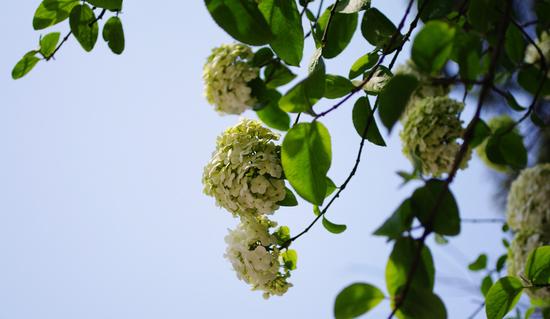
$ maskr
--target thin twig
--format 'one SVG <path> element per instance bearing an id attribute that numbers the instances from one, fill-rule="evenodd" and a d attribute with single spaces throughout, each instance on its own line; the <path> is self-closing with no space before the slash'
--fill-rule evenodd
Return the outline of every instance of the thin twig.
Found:
<path id="1" fill-rule="evenodd" d="M 468 318 L 469 319 L 473 319 L 481 312 L 485 305 L 485 302 L 482 302 L 474 311 Z"/>
<path id="2" fill-rule="evenodd" d="M 461 222 L 466 223 L 474 223 L 472 224 L 481 223 L 502 223 L 506 222 L 506 220 L 502 218 L 461 218 Z"/>

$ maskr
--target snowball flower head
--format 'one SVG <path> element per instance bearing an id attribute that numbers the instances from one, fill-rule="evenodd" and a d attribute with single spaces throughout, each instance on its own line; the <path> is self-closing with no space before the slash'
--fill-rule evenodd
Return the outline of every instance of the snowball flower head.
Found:
<path id="1" fill-rule="evenodd" d="M 550 233 L 541 234 L 537 233 L 520 232 L 516 234 L 510 245 L 508 252 L 507 267 L 509 275 L 525 278 L 525 267 L 529 254 L 535 249 L 544 245 L 550 245 Z M 550 307 L 550 288 L 541 288 L 537 289 L 525 289 L 535 303 L 542 304 Z"/>
<path id="2" fill-rule="evenodd" d="M 516 231 L 529 232 L 536 232 L 550 234 L 550 164 L 539 164 L 531 168 L 524 169 L 517 178 L 511 185 L 508 197 L 507 210 L 507 221 L 510 228 Z"/>
<path id="3" fill-rule="evenodd" d="M 241 219 L 241 223 L 224 238 L 228 246 L 224 256 L 230 261 L 239 279 L 252 286 L 252 290 L 260 290 L 264 292 L 263 296 L 266 299 L 273 295 L 282 295 L 293 285 L 287 281 L 290 273 L 284 266 L 280 252 L 276 245 L 276 238 L 269 231 L 270 228 L 275 226 L 275 223 L 268 220 L 264 215 L 260 217 L 246 217 Z"/>
<path id="4" fill-rule="evenodd" d="M 257 78 L 259 72 L 258 68 L 252 67 L 249 63 L 253 57 L 253 53 L 249 46 L 241 44 L 232 44 L 221 46 L 212 50 L 211 54 L 208 58 L 203 70 L 203 77 L 205 89 L 205 94 L 208 102 L 215 106 L 216 111 L 222 114 L 240 114 L 255 104 L 255 100 L 251 95 L 251 89 L 247 83 L 252 80 Z"/>
<path id="5" fill-rule="evenodd" d="M 498 164 L 491 162 L 487 156 L 486 149 L 488 139 L 485 139 L 484 142 L 479 145 L 476 149 L 478 155 L 483 162 L 489 167 L 497 171 L 505 173 L 509 170 L 506 165 Z M 507 115 L 501 115 L 492 118 L 487 124 L 493 133 L 500 129 L 511 127 L 515 123 L 513 119 Z M 517 133 L 517 128 L 513 130 Z"/>
<path id="6" fill-rule="evenodd" d="M 540 49 L 544 57 L 546 63 L 550 63 L 550 35 L 547 31 L 543 31 L 540 36 L 535 42 Z M 525 62 L 530 64 L 534 64 L 540 60 L 541 56 L 538 51 L 534 44 L 530 43 L 526 48 L 524 60 Z"/>
<path id="7" fill-rule="evenodd" d="M 264 127 L 257 121 L 242 119 L 237 125 L 228 129 L 218 137 L 216 149 L 213 153 L 211 161 L 205 166 L 202 180 L 206 194 L 214 197 L 218 206 L 222 207 L 236 215 L 251 215 L 270 214 L 280 207 L 276 204 L 284 199 L 286 195 L 280 156 L 280 147 L 273 142 L 279 139 L 279 135 Z"/>
<path id="8" fill-rule="evenodd" d="M 457 143 L 457 139 L 461 138 L 464 131 L 459 115 L 464 106 L 463 104 L 447 97 L 427 97 L 429 98 L 418 99 L 411 105 L 403 121 L 404 125 L 403 129 L 400 134 L 403 145 L 403 152 L 413 163 L 417 163 L 423 174 L 430 174 L 437 177 L 450 171 L 456 156 L 461 146 Z M 466 166 L 470 153 L 469 153 L 462 162 L 462 169 Z"/>

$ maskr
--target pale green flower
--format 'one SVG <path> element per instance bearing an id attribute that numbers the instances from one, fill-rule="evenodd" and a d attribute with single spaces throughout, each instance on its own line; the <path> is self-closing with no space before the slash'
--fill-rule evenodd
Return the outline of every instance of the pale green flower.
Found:
<path id="1" fill-rule="evenodd" d="M 488 159 L 486 151 L 486 147 L 488 139 L 485 139 L 476 149 L 476 151 L 481 160 L 489 167 L 497 171 L 505 173 L 509 170 L 508 166 L 500 164 L 493 163 Z M 513 119 L 507 115 L 501 115 L 492 118 L 487 124 L 493 133 L 502 128 L 506 128 L 510 127 L 515 123 Z M 517 133 L 517 128 L 513 130 Z"/>
<path id="2" fill-rule="evenodd" d="M 546 63 L 550 63 L 550 35 L 547 31 L 543 31 L 540 36 L 535 42 L 542 52 Z M 525 62 L 530 64 L 534 64 L 540 60 L 540 55 L 536 47 L 531 42 L 526 48 L 524 60 Z"/>
<path id="3" fill-rule="evenodd" d="M 461 139 L 464 132 L 459 115 L 463 108 L 464 104 L 446 97 L 427 97 L 429 98 L 418 99 L 410 106 L 405 118 L 403 119 L 404 127 L 400 134 L 403 145 L 403 153 L 414 163 L 419 166 L 423 174 L 430 175 L 437 177 L 450 171 L 454 162 L 456 156 L 461 146 L 456 140 Z M 462 163 L 461 167 L 466 168 L 468 159 L 471 153 L 469 151 Z"/>
<path id="4" fill-rule="evenodd" d="M 367 82 L 363 85 L 362 89 L 368 93 L 375 95 L 379 93 L 389 81 L 392 78 L 388 71 L 379 68 Z M 355 80 L 351 82 L 356 86 L 360 86 L 364 80 Z"/>
<path id="5" fill-rule="evenodd" d="M 280 207 L 276 204 L 284 199 L 286 195 L 280 156 L 280 147 L 273 142 L 279 140 L 279 135 L 264 127 L 257 121 L 242 119 L 237 125 L 228 129 L 218 137 L 216 149 L 213 153 L 211 161 L 205 166 L 202 180 L 206 194 L 214 197 L 218 206 L 222 207 L 236 215 L 250 215 L 271 214 Z"/>
<path id="6" fill-rule="evenodd" d="M 208 102 L 215 106 L 216 111 L 223 114 L 240 114 L 254 105 L 256 101 L 251 95 L 252 89 L 248 86 L 248 82 L 258 77 L 259 69 L 251 66 L 250 62 L 254 55 L 252 51 L 248 46 L 241 44 L 231 44 L 221 46 L 212 50 L 211 54 L 208 58 L 203 70 L 203 77 L 205 89 L 205 94 Z"/>
<path id="7" fill-rule="evenodd" d="M 522 278 L 526 278 L 525 273 L 525 264 L 530 253 L 537 248 L 544 245 L 550 245 L 550 232 L 542 233 L 537 233 L 521 232 L 516 234 L 509 247 L 507 263 L 508 274 L 514 276 Z M 550 288 L 540 288 L 538 289 L 526 289 L 526 291 L 535 304 L 545 304 L 550 307 Z"/>
<path id="8" fill-rule="evenodd" d="M 550 234 L 550 164 L 539 164 L 531 168 L 524 169 L 517 178 L 511 185 L 508 197 L 507 210 L 507 222 L 511 229 L 522 232 L 534 232 Z"/>
<path id="9" fill-rule="evenodd" d="M 259 217 L 245 217 L 241 219 L 241 223 L 224 238 L 228 246 L 224 256 L 230 261 L 239 279 L 244 281 L 252 287 L 252 290 L 260 290 L 264 292 L 262 296 L 266 299 L 273 295 L 281 296 L 293 285 L 286 280 L 290 277 L 290 271 L 285 268 L 279 248 L 277 246 L 277 238 L 272 234 L 270 234 L 270 228 L 275 227 L 276 223 L 272 222 L 264 216 Z"/>

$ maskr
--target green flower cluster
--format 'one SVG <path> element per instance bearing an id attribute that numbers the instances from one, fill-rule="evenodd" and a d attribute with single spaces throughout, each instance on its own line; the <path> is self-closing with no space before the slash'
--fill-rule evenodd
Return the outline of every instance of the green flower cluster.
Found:
<path id="1" fill-rule="evenodd" d="M 217 48 L 213 49 L 211 54 L 208 58 L 203 70 L 203 78 L 205 86 L 205 94 L 208 102 L 215 106 L 216 111 L 222 114 L 240 114 L 254 105 L 256 101 L 251 95 L 252 91 L 248 84 L 252 80 L 257 78 L 259 74 L 259 69 L 249 65 L 254 55 L 250 47 L 242 44 L 232 44 L 230 45 L 223 45 Z"/>
<path id="2" fill-rule="evenodd" d="M 396 70 L 395 74 L 405 74 L 414 76 L 419 82 L 419 86 L 415 91 L 410 101 L 409 100 L 409 105 L 414 104 L 416 99 L 421 99 L 431 97 L 441 96 L 445 96 L 449 94 L 451 88 L 447 85 L 439 84 L 434 84 L 431 79 L 431 76 L 419 70 L 412 60 L 408 60 L 405 64 L 400 65 Z"/>
<path id="3" fill-rule="evenodd" d="M 550 245 L 550 164 L 539 164 L 533 167 L 523 170 L 518 177 L 512 184 L 508 198 L 507 211 L 507 223 L 516 233 L 508 252 L 508 271 L 510 275 L 520 275 L 524 273 L 524 269 L 529 253 L 536 248 L 545 245 Z M 550 306 L 550 288 L 544 288 L 540 289 L 530 289 L 528 292 L 534 302 L 539 303 L 543 302 Z"/>
<path id="4" fill-rule="evenodd" d="M 476 149 L 476 151 L 480 159 L 489 167 L 499 172 L 505 172 L 509 171 L 508 166 L 494 163 L 489 160 L 487 156 L 486 149 L 488 139 L 485 139 L 484 142 L 479 145 Z M 502 128 L 511 127 L 515 122 L 512 118 L 507 115 L 501 115 L 492 118 L 487 124 L 493 133 Z M 513 130 L 517 132 L 517 128 Z"/>
<path id="5" fill-rule="evenodd" d="M 414 99 L 413 104 L 409 108 L 403 122 L 404 127 L 400 134 L 403 145 L 403 153 L 414 163 L 418 166 L 423 174 L 430 175 L 437 177 L 450 171 L 454 162 L 456 156 L 461 146 L 457 141 L 462 137 L 464 130 L 462 126 L 462 122 L 459 118 L 460 113 L 464 107 L 464 104 L 447 97 L 438 96 L 436 97 L 430 97 Z M 466 168 L 469 155 L 463 160 L 461 168 Z"/>
<path id="6" fill-rule="evenodd" d="M 267 218 L 265 214 L 271 214 L 280 207 L 277 203 L 285 199 L 286 193 L 280 154 L 280 147 L 273 142 L 279 140 L 279 135 L 264 127 L 258 121 L 243 119 L 236 125 L 228 129 L 218 137 L 216 147 L 211 159 L 204 169 L 202 180 L 206 194 L 215 198 L 217 205 L 224 208 L 240 219 L 240 224 L 226 236 L 227 249 L 225 256 L 231 263 L 239 278 L 251 286 L 253 290 L 262 290 L 265 298 L 275 295 L 282 295 L 293 285 L 287 281 L 295 264 L 295 260 L 291 263 L 286 262 L 285 257 L 291 252 L 291 256 L 296 256 L 296 252 L 288 250 L 281 252 L 280 245 L 290 238 L 286 227 L 272 234 L 269 230 L 277 225 Z"/>

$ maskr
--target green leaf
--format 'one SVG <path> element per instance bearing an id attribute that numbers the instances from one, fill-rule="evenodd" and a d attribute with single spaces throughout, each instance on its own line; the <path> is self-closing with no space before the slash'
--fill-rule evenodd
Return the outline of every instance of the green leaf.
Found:
<path id="1" fill-rule="evenodd" d="M 334 234 L 339 234 L 343 232 L 347 229 L 347 226 L 342 224 L 336 224 L 331 222 L 323 216 L 322 221 L 322 223 L 325 228 L 325 229 Z"/>
<path id="2" fill-rule="evenodd" d="M 371 0 L 340 0 L 337 5 L 336 10 L 337 12 L 342 13 L 349 13 L 347 14 L 354 13 L 359 12 L 359 11 L 368 9 L 370 6 Z"/>
<path id="3" fill-rule="evenodd" d="M 299 66 L 302 59 L 304 46 L 304 34 L 301 21 L 301 17 L 295 1 L 281 0 L 264 0 L 259 3 L 259 8 L 270 27 L 273 38 L 270 42 L 270 45 L 280 58 L 290 65 Z"/>
<path id="4" fill-rule="evenodd" d="M 124 50 L 125 46 L 125 38 L 123 28 L 121 21 L 117 16 L 113 16 L 106 22 L 103 28 L 103 39 L 107 42 L 109 47 L 113 53 L 117 54 L 121 54 Z"/>
<path id="5" fill-rule="evenodd" d="M 482 71 L 482 41 L 479 35 L 459 29 L 455 34 L 453 47 L 452 58 L 459 66 L 459 73 L 462 79 L 475 80 Z"/>
<path id="6" fill-rule="evenodd" d="M 487 265 L 487 256 L 486 254 L 482 254 L 478 256 L 476 260 L 468 265 L 468 269 L 472 271 L 477 271 L 485 269 Z"/>
<path id="7" fill-rule="evenodd" d="M 328 131 L 320 121 L 316 121 L 312 123 L 299 123 L 289 130 L 282 144 L 281 158 L 285 176 L 296 191 L 301 197 L 315 205 L 322 205 L 326 195 L 327 187 L 326 176 L 331 164 L 332 154 L 330 136 Z"/>
<path id="8" fill-rule="evenodd" d="M 327 34 L 325 46 L 322 50 L 322 56 L 328 59 L 338 56 L 349 44 L 357 27 L 358 21 L 358 14 L 356 13 L 347 14 L 341 13 L 334 13 Z M 317 26 L 317 34 L 320 35 L 324 34 L 331 12 L 332 5 L 325 11 L 319 19 Z"/>
<path id="9" fill-rule="evenodd" d="M 84 5 L 75 6 L 71 12 L 69 20 L 70 25 L 72 33 L 81 45 L 84 50 L 88 52 L 92 50 L 94 47 L 98 37 L 98 24 L 94 22 L 96 18 L 94 13 L 88 5 L 84 4 Z"/>
<path id="10" fill-rule="evenodd" d="M 385 298 L 383 292 L 378 288 L 372 285 L 365 283 L 354 283 L 343 289 L 338 295 L 335 300 L 334 309 L 334 315 L 336 319 L 348 319 L 355 318 L 364 314 L 375 307 Z"/>
<path id="11" fill-rule="evenodd" d="M 269 103 L 266 107 L 256 111 L 256 113 L 260 119 L 267 125 L 272 128 L 283 131 L 287 131 L 290 127 L 290 116 L 279 108 L 278 103 Z"/>
<path id="12" fill-rule="evenodd" d="M 377 53 L 373 52 L 374 53 L 368 53 L 364 55 L 354 62 L 350 70 L 348 75 L 349 79 L 353 79 L 361 75 L 369 69 L 373 67 L 378 61 L 379 57 Z"/>
<path id="13" fill-rule="evenodd" d="M 499 272 L 503 270 L 506 263 L 506 262 L 508 255 L 506 254 L 502 254 L 498 259 L 496 263 L 496 268 L 497 272 Z"/>
<path id="14" fill-rule="evenodd" d="M 330 196 L 337 188 L 337 187 L 333 181 L 328 177 L 327 176 L 326 181 L 327 189 L 325 198 L 326 197 Z"/>
<path id="15" fill-rule="evenodd" d="M 36 30 L 41 30 L 61 22 L 68 18 L 73 7 L 79 4 L 79 0 L 44 0 L 39 6 L 35 12 L 33 19 L 33 28 Z"/>
<path id="16" fill-rule="evenodd" d="M 285 198 L 281 201 L 276 204 L 280 206 L 285 206 L 290 207 L 297 206 L 298 204 L 297 200 L 294 194 L 289 188 L 285 187 L 285 191 L 286 193 Z"/>
<path id="17" fill-rule="evenodd" d="M 287 244 L 290 239 L 291 239 L 289 227 L 285 226 L 281 226 L 277 228 L 277 229 L 273 234 L 277 240 L 278 245 L 282 245 Z"/>
<path id="18" fill-rule="evenodd" d="M 517 101 L 514 96 L 510 91 L 506 91 L 506 95 L 505 98 L 507 102 L 507 103 L 510 107 L 511 108 L 516 111 L 521 111 L 519 112 L 526 110 L 527 108 L 520 105 Z"/>
<path id="19" fill-rule="evenodd" d="M 425 226 L 430 226 L 438 234 L 450 236 L 454 236 L 460 234 L 460 220 L 458 208 L 454 197 L 448 188 L 445 188 L 443 181 L 432 179 L 427 182 L 423 187 L 416 189 L 412 196 L 412 206 L 414 214 L 421 222 Z M 437 203 L 439 204 L 437 209 L 434 213 L 434 209 Z"/>
<path id="20" fill-rule="evenodd" d="M 122 5 L 123 1 L 121 0 L 85 0 L 89 3 L 95 7 L 97 7 L 107 9 L 113 11 L 119 11 L 122 9 Z"/>
<path id="21" fill-rule="evenodd" d="M 268 47 L 263 47 L 254 53 L 254 56 L 251 62 L 252 66 L 258 67 L 262 67 L 267 65 L 270 63 L 275 62 L 274 57 L 273 59 L 274 54 L 272 50 Z"/>
<path id="22" fill-rule="evenodd" d="M 53 32 L 48 34 L 40 39 L 40 53 L 46 58 L 51 56 L 55 50 L 59 41 L 60 37 L 60 33 L 58 32 Z"/>
<path id="23" fill-rule="evenodd" d="M 519 70 L 517 78 L 518 83 L 523 89 L 532 94 L 536 94 L 542 81 L 544 77 L 544 72 L 533 65 L 529 65 L 526 67 Z M 541 90 L 541 96 L 550 95 L 550 80 L 545 80 L 545 81 Z"/>
<path id="24" fill-rule="evenodd" d="M 515 169 L 519 169 L 524 168 L 527 164 L 527 151 L 524 145 L 522 136 L 517 131 L 513 130 L 505 134 L 503 134 L 509 127 L 504 127 L 499 129 L 488 139 L 486 147 L 486 153 L 489 160 L 496 164 L 508 165 Z"/>
<path id="25" fill-rule="evenodd" d="M 474 28 L 483 33 L 487 32 L 491 29 L 495 28 L 498 24 L 497 19 L 501 18 L 498 12 L 502 2 L 497 0 L 477 0 L 471 2 L 468 6 L 467 16 L 470 23 Z"/>
<path id="26" fill-rule="evenodd" d="M 294 250 L 291 249 L 284 251 L 281 255 L 283 259 L 284 267 L 289 270 L 295 270 L 297 266 L 297 258 L 298 260 L 297 252 Z"/>
<path id="27" fill-rule="evenodd" d="M 512 61 L 516 64 L 523 62 L 526 45 L 527 45 L 520 30 L 514 25 L 510 24 L 506 32 L 505 39 L 504 43 L 506 52 L 511 61 Z"/>
<path id="28" fill-rule="evenodd" d="M 31 71 L 34 67 L 40 60 L 41 59 L 35 56 L 36 52 L 37 51 L 31 51 L 26 54 L 25 54 L 21 60 L 17 62 L 12 71 L 12 78 L 15 80 L 21 78 Z"/>
<path id="29" fill-rule="evenodd" d="M 441 245 L 445 245 L 449 243 L 449 240 L 445 237 L 442 235 L 435 233 L 434 237 L 434 241 L 438 244 Z"/>
<path id="30" fill-rule="evenodd" d="M 391 49 L 386 47 L 388 47 L 393 36 L 397 31 L 396 27 L 385 15 L 375 8 L 371 8 L 366 11 L 361 24 L 361 32 L 365 39 L 371 44 L 379 48 L 383 48 L 388 53 L 394 50 L 399 43 L 402 36 L 400 35 L 393 41 Z"/>
<path id="31" fill-rule="evenodd" d="M 264 71 L 264 77 L 266 81 L 267 88 L 276 88 L 289 83 L 296 78 L 296 74 L 292 73 L 288 67 L 279 62 L 274 62 L 267 65 Z"/>
<path id="32" fill-rule="evenodd" d="M 252 0 L 204 0 L 209 12 L 216 23 L 230 35 L 238 41 L 251 45 L 261 45 L 268 44 L 273 38 L 270 28 L 263 15 L 259 9 L 256 1 Z"/>
<path id="33" fill-rule="evenodd" d="M 478 146 L 485 141 L 485 139 L 491 135 L 491 130 L 487 124 L 482 120 L 478 120 L 475 125 L 474 130 L 472 141 L 470 143 L 470 148 L 474 148 Z"/>
<path id="34" fill-rule="evenodd" d="M 416 318 L 447 319 L 447 311 L 441 299 L 429 289 L 419 286 L 411 288 L 406 298 L 397 313 L 398 318 L 404 318 L 408 319 Z"/>
<path id="35" fill-rule="evenodd" d="M 449 59 L 453 50 L 453 46 L 455 33 L 455 29 L 449 26 L 447 23 L 439 21 L 429 21 L 422 29 L 415 38 L 413 43 L 411 55 L 412 59 L 419 69 L 425 72 L 434 74 L 440 71 Z"/>
<path id="36" fill-rule="evenodd" d="M 405 109 L 411 96 L 418 86 L 419 82 L 415 76 L 406 74 L 397 74 L 389 80 L 382 90 L 379 95 L 379 114 L 382 122 L 390 132 L 397 121 Z"/>
<path id="37" fill-rule="evenodd" d="M 488 275 L 483 278 L 480 289 L 485 298 L 489 290 L 492 286 L 493 285 L 493 281 L 490 275 Z"/>
<path id="38" fill-rule="evenodd" d="M 525 274 L 532 284 L 537 285 L 545 285 L 550 284 L 550 246 L 541 246 L 532 251 L 529 255 L 527 261 L 525 268 Z"/>
<path id="39" fill-rule="evenodd" d="M 336 75 L 327 74 L 325 77 L 325 88 L 324 97 L 331 99 L 336 99 L 344 96 L 348 94 L 355 88 L 351 81 L 344 77 Z"/>
<path id="40" fill-rule="evenodd" d="M 380 133 L 373 114 L 370 105 L 369 101 L 367 97 L 360 97 L 356 102 L 353 109 L 352 116 L 353 123 L 356 130 L 359 135 L 372 143 L 376 145 L 382 146 L 386 146 L 386 144 L 382 137 Z M 367 132 L 365 132 L 367 124 L 370 124 L 368 128 Z"/>
<path id="41" fill-rule="evenodd" d="M 374 235 L 379 236 L 385 236 L 391 239 L 396 239 L 402 236 L 402 233 L 409 229 L 410 229 L 414 217 L 412 211 L 411 206 L 410 199 L 406 199 L 397 209 L 374 233 Z"/>
<path id="42" fill-rule="evenodd" d="M 508 276 L 500 279 L 491 287 L 486 296 L 486 314 L 489 319 L 502 319 L 517 303 L 521 295 L 523 288 L 521 281 L 514 277 Z"/>
<path id="43" fill-rule="evenodd" d="M 425 22 L 431 20 L 444 18 L 452 11 L 453 7 L 453 2 L 448 0 L 419 0 L 417 3 L 418 7 L 418 11 L 420 11 L 420 8 L 423 8 L 421 15 L 421 20 Z"/>
<path id="44" fill-rule="evenodd" d="M 408 280 L 408 274 L 415 258 L 416 252 L 420 244 L 411 238 L 399 238 L 395 243 L 387 264 L 385 274 L 387 289 L 391 296 L 395 296 Z M 434 283 L 435 267 L 434 269 L 433 259 L 428 247 L 424 246 L 421 252 L 421 256 L 416 273 L 412 281 L 412 287 L 420 287 L 431 290 L 433 289 Z"/>
<path id="45" fill-rule="evenodd" d="M 314 104 L 323 97 L 325 89 L 325 67 L 323 59 L 319 58 L 318 62 L 314 62 L 313 68 L 308 77 L 300 82 L 288 91 L 281 99 L 278 106 L 284 111 L 289 112 L 311 112 Z"/>

